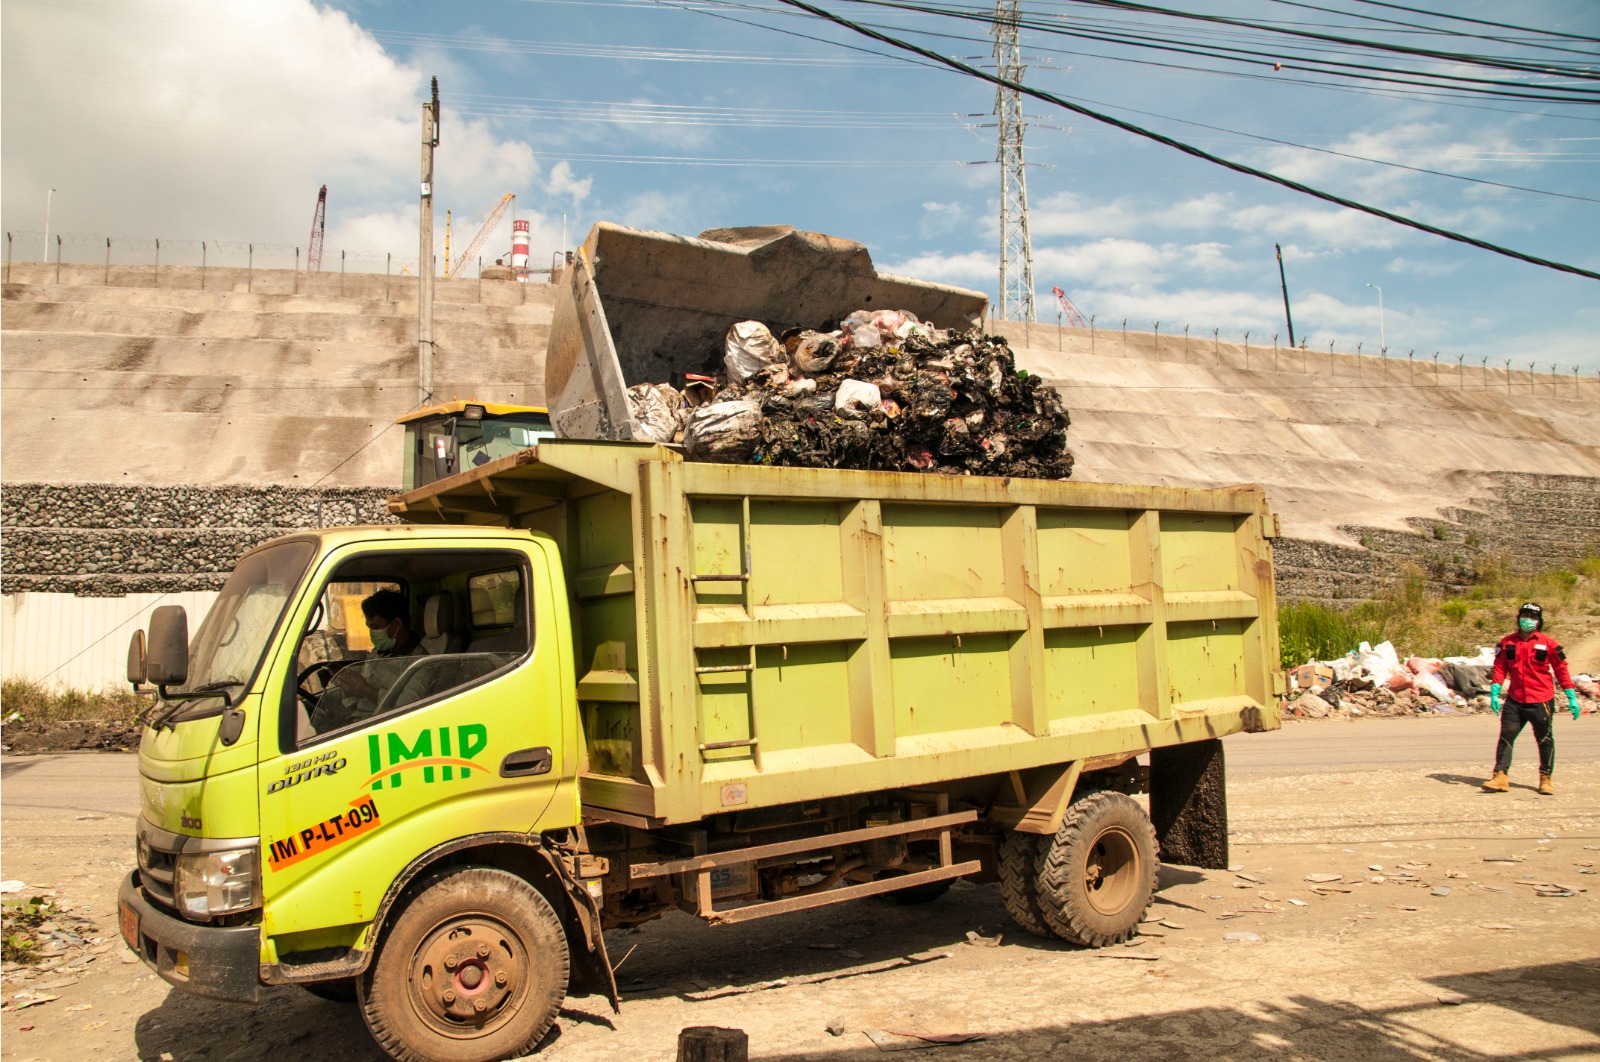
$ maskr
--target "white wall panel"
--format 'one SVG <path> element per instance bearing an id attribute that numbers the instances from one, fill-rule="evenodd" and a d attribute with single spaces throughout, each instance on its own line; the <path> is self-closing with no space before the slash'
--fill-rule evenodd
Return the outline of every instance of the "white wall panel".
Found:
<path id="1" fill-rule="evenodd" d="M 126 683 L 127 646 L 133 630 L 147 627 L 151 610 L 162 605 L 181 605 L 186 609 L 191 638 L 217 597 L 215 590 L 164 594 L 130 594 L 120 597 L 84 597 L 59 593 L 17 593 L 0 595 L 0 673 L 6 678 L 27 678 L 53 686 L 93 691 Z"/>

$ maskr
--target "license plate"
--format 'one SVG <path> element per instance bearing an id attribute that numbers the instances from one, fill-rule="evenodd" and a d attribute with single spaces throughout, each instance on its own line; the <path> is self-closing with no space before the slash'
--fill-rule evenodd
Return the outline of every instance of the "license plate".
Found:
<path id="1" fill-rule="evenodd" d="M 139 935 L 139 915 L 132 907 L 125 905 L 119 905 L 119 920 L 121 933 L 128 946 L 136 952 L 140 952 Z"/>

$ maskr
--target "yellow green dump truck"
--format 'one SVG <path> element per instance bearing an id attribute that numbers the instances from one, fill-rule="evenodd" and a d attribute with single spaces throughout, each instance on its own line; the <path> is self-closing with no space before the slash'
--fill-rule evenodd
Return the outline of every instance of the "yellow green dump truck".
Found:
<path id="1" fill-rule="evenodd" d="M 551 439 L 390 499 L 399 524 L 306 531 L 270 541 L 243 556 L 191 641 L 182 608 L 160 609 L 130 647 L 129 678 L 156 685 L 159 699 L 141 743 L 137 866 L 119 889 L 120 928 L 128 944 L 166 981 L 203 997 L 250 1002 L 276 984 L 357 1001 L 377 1042 L 397 1059 L 492 1060 L 520 1055 L 543 1037 L 568 992 L 617 996 L 602 932 L 681 910 L 724 924 L 881 894 L 906 902 L 933 901 L 957 878 L 998 883 L 1010 914 L 1026 930 L 1095 947 L 1127 939 L 1152 900 L 1158 861 L 1224 867 L 1228 836 L 1221 737 L 1277 726 L 1270 514 L 1258 488 L 1204 490 L 693 463 L 659 444 Z"/>

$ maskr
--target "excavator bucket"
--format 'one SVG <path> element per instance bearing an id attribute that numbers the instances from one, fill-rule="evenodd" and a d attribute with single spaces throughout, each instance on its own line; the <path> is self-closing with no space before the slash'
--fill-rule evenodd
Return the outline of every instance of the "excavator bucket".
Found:
<path id="1" fill-rule="evenodd" d="M 877 273 L 863 244 L 780 225 L 709 230 L 694 238 L 599 223 L 576 254 L 555 305 L 545 366 L 545 394 L 554 430 L 562 438 L 649 441 L 627 406 L 626 389 L 641 382 L 683 384 L 684 374 L 720 372 L 725 333 L 739 321 L 759 320 L 778 334 L 794 326 L 829 332 L 857 309 L 903 309 L 940 328 L 969 328 L 983 319 L 988 300 L 979 292 Z"/>

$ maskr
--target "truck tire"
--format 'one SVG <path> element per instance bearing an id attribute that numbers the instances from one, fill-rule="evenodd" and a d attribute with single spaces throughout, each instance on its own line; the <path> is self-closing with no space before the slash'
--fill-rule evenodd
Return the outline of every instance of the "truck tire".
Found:
<path id="1" fill-rule="evenodd" d="M 400 1062 L 493 1062 L 530 1053 L 550 1028 L 568 988 L 569 954 L 560 919 L 544 896 L 522 879 L 499 869 L 482 866 L 444 869 L 424 880 L 392 923 L 367 974 L 358 981 L 358 996 L 368 1029 L 381 1048 Z"/>
<path id="2" fill-rule="evenodd" d="M 999 849 L 998 874 L 1002 898 L 1008 914 L 1025 931 L 1041 937 L 1054 938 L 1055 934 L 1045 920 L 1039 904 L 1037 885 L 1041 854 L 1048 839 L 1038 835 L 1012 831 L 1007 834 Z"/>
<path id="3" fill-rule="evenodd" d="M 1125 941 L 1131 937 L 1153 898 L 1159 866 L 1154 829 L 1142 808 L 1130 796 L 1101 790 L 1071 803 L 1060 827 L 1042 855 L 1036 884 L 1040 911 L 1049 926 L 1061 939 L 1096 948 Z"/>

